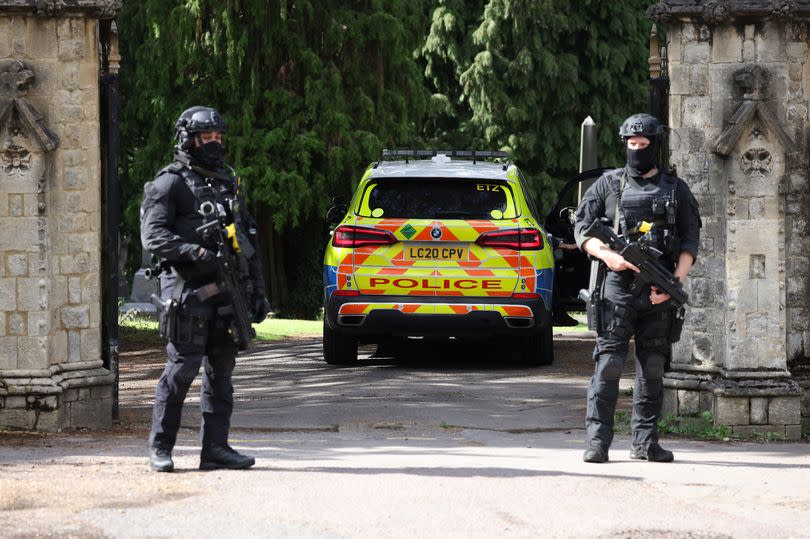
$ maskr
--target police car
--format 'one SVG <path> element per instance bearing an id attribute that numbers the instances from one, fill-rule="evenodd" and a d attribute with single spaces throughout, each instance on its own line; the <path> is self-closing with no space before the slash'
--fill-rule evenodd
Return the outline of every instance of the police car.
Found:
<path id="1" fill-rule="evenodd" d="M 521 171 L 512 164 L 489 161 L 509 157 L 503 152 L 384 150 L 382 159 L 367 168 L 349 204 L 336 204 L 326 218 L 335 227 L 324 256 L 324 358 L 328 364 L 344 365 L 356 362 L 358 342 L 381 342 L 390 337 L 433 336 L 464 338 L 503 337 L 502 343 L 528 364 L 551 364 L 553 360 L 551 312 L 555 261 L 552 247 Z M 570 223 L 564 221 L 571 208 L 560 208 L 558 203 L 552 212 L 556 217 L 551 224 L 573 239 Z M 573 287 L 565 304 L 575 303 Z M 584 266 L 584 257 L 573 265 Z"/>

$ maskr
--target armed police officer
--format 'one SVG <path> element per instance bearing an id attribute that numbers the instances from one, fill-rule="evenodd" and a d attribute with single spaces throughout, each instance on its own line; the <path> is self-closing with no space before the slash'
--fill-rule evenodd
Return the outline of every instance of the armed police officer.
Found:
<path id="1" fill-rule="evenodd" d="M 663 252 L 659 260 L 682 284 L 697 256 L 701 223 L 697 201 L 684 181 L 659 167 L 658 161 L 664 130 L 655 117 L 647 114 L 635 114 L 625 120 L 619 132 L 626 149 L 626 167 L 604 173 L 586 192 L 576 213 L 575 237 L 580 248 L 601 262 L 596 297 L 601 296 L 601 305 L 594 305 L 597 321 L 597 343 L 594 351 L 595 369 L 588 391 L 586 424 L 589 446 L 584 455 L 585 462 L 606 463 L 613 437 L 614 415 L 618 394 L 619 381 L 631 336 L 636 340 L 636 373 L 633 397 L 631 458 L 667 463 L 674 459 L 673 454 L 659 445 L 657 426 L 663 399 L 663 374 L 671 354 L 671 343 L 678 340 L 683 321 L 683 309 L 676 310 L 668 295 L 654 285 L 648 285 L 631 293 L 631 284 L 639 269 L 598 238 L 586 236 L 586 232 L 596 219 L 606 218 L 614 230 L 629 242 L 642 241 Z"/>
<path id="2" fill-rule="evenodd" d="M 244 287 L 239 290 L 248 294 L 253 323 L 265 318 L 269 309 L 260 263 L 255 223 L 248 213 L 241 195 L 239 181 L 223 162 L 223 135 L 226 131 L 225 120 L 212 108 L 197 106 L 184 111 L 175 123 L 176 144 L 173 163 L 160 170 L 152 181 L 145 184 L 141 215 L 141 238 L 143 247 L 160 260 L 160 283 L 161 299 L 155 298 L 161 305 L 161 335 L 167 339 L 168 362 L 157 384 L 149 443 L 151 469 L 158 471 L 172 471 L 174 467 L 171 455 L 180 424 L 182 406 L 190 385 L 202 366 L 203 374 L 200 400 L 202 419 L 200 469 L 243 469 L 254 465 L 255 459 L 238 453 L 227 444 L 233 402 L 232 374 L 238 347 L 233 329 L 234 295 L 218 288 L 220 246 L 199 229 L 210 222 L 210 215 L 218 215 L 234 237 L 229 239 L 239 251 L 244 268 Z"/>

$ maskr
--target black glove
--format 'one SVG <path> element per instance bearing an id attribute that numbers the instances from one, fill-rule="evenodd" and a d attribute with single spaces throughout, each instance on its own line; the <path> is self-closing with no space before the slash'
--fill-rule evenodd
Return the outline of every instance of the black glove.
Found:
<path id="1" fill-rule="evenodd" d="M 200 247 L 196 253 L 196 262 L 204 262 L 204 263 L 216 261 L 216 254 L 210 250 Z"/>
<path id="2" fill-rule="evenodd" d="M 270 310 L 270 305 L 268 300 L 262 291 L 254 295 L 253 302 L 253 323 L 260 323 L 265 320 Z"/>

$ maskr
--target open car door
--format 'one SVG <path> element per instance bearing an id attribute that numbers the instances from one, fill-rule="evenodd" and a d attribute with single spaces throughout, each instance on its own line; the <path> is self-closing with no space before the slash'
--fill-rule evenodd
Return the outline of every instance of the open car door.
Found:
<path id="1" fill-rule="evenodd" d="M 555 306 L 568 310 L 585 310 L 584 303 L 578 297 L 580 289 L 588 289 L 590 265 L 587 255 L 578 249 L 573 250 L 561 250 L 562 257 L 555 261 Z M 611 169 L 607 168 L 598 168 L 583 172 L 568 180 L 559 193 L 556 201 L 545 218 L 544 225 L 545 230 L 563 243 L 574 244 L 574 219 L 578 189 L 581 184 L 590 185 L 604 172 Z"/>

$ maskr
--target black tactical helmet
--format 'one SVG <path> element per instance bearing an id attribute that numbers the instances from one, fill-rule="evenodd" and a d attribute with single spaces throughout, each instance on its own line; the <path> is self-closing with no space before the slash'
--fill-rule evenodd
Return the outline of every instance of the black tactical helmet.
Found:
<path id="1" fill-rule="evenodd" d="M 227 126 L 225 120 L 217 110 L 209 107 L 200 106 L 196 106 L 188 109 L 182 113 L 175 123 L 175 136 L 178 142 L 177 147 L 182 150 L 187 150 L 191 148 L 193 144 L 193 134 L 208 131 L 217 131 L 223 133 L 227 132 Z"/>
<path id="2" fill-rule="evenodd" d="M 664 133 L 664 128 L 656 118 L 649 114 L 639 113 L 630 116 L 625 120 L 620 128 L 619 133 L 622 140 L 635 136 L 644 136 L 648 138 L 658 137 Z"/>

